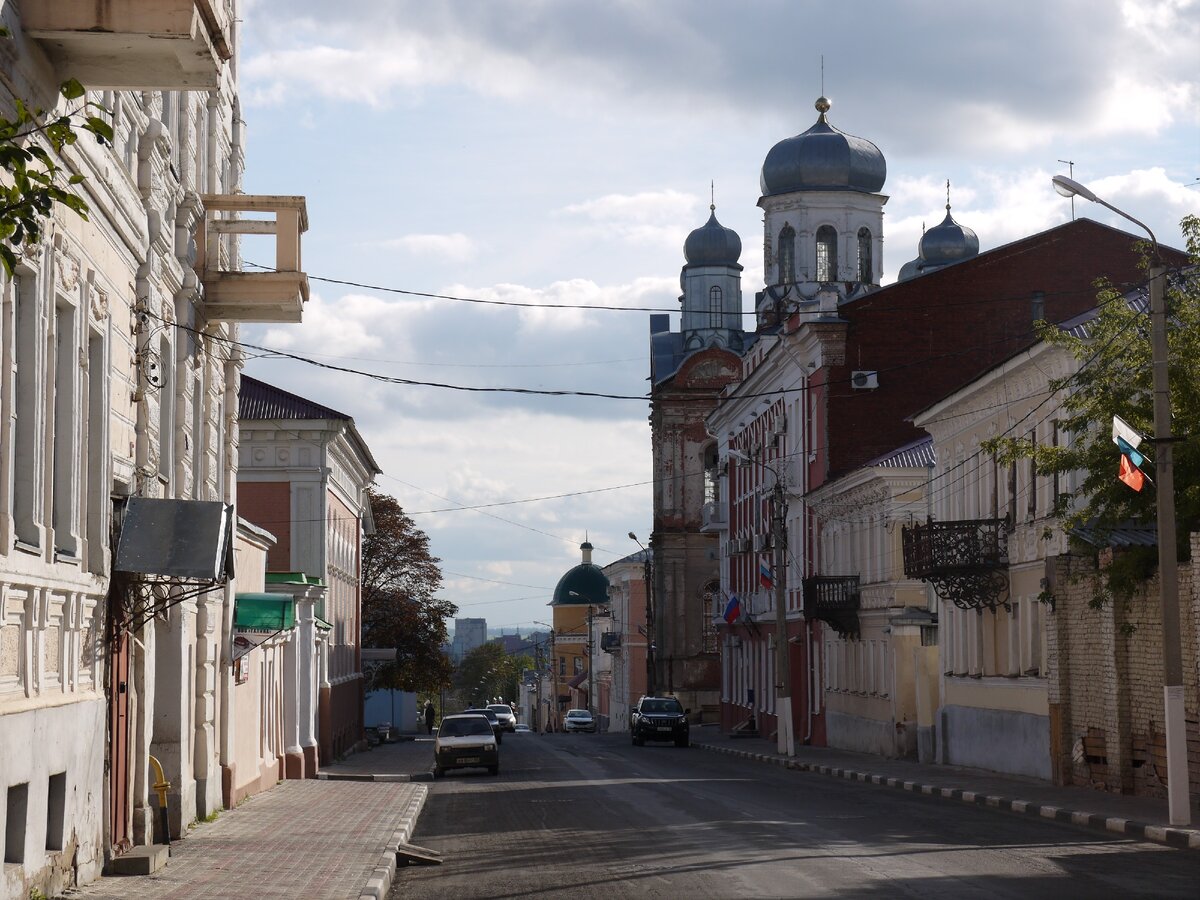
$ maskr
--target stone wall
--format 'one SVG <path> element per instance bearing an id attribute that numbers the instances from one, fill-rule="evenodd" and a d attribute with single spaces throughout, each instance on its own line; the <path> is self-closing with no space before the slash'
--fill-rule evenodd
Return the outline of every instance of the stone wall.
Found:
<path id="1" fill-rule="evenodd" d="M 1050 561 L 1047 570 L 1055 611 L 1047 617 L 1046 657 L 1051 718 L 1051 751 L 1056 782 L 1087 785 L 1118 792 L 1164 797 L 1166 781 L 1162 654 L 1163 632 L 1157 575 L 1130 599 L 1098 602 L 1100 572 L 1089 557 L 1061 556 Z M 1191 535 L 1192 560 L 1179 566 L 1179 602 L 1191 797 L 1194 803 L 1200 800 L 1200 712 L 1197 644 L 1200 633 L 1200 535 Z M 1098 562 L 1101 567 L 1109 560 L 1111 551 L 1103 551 Z"/>

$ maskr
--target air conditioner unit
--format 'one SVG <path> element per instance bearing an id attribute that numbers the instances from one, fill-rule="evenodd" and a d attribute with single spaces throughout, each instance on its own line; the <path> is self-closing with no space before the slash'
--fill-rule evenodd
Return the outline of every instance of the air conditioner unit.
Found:
<path id="1" fill-rule="evenodd" d="M 786 435 L 787 429 L 786 419 L 780 418 L 774 424 L 772 430 L 772 435 L 777 438 Z"/>
<path id="2" fill-rule="evenodd" d="M 869 390 L 878 388 L 878 375 L 877 371 L 853 371 L 851 377 L 851 384 L 854 389 L 861 390 Z"/>
<path id="3" fill-rule="evenodd" d="M 772 539 L 769 532 L 756 536 L 754 543 L 756 552 L 764 552 L 770 550 L 772 545 Z"/>

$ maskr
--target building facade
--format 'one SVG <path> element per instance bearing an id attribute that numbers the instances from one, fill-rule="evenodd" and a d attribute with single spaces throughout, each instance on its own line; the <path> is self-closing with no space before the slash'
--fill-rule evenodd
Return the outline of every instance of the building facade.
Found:
<path id="1" fill-rule="evenodd" d="M 641 550 L 608 565 L 602 570 L 609 581 L 609 619 L 602 620 L 595 637 L 601 652 L 611 655 L 611 680 L 609 692 L 608 731 L 628 732 L 630 724 L 630 715 L 640 698 L 647 693 L 647 672 L 649 633 L 647 628 L 648 588 L 650 581 L 646 575 L 650 553 Z"/>
<path id="2" fill-rule="evenodd" d="M 236 390 L 242 359 L 234 341 L 240 322 L 299 322 L 308 283 L 299 268 L 299 237 L 305 227 L 303 198 L 240 195 L 244 157 L 235 67 L 237 3 L 205 0 L 137 10 L 121 22 L 107 21 L 98 7 L 50 0 L 37 3 L 0 3 L 0 19 L 12 38 L 2 66 L 2 103 L 68 112 L 56 89 L 67 78 L 79 79 L 114 131 L 111 145 L 83 136 L 56 160 L 65 173 L 85 176 L 75 189 L 89 206 L 87 220 L 60 206 L 47 218 L 40 243 L 23 245 L 13 277 L 0 277 L 3 372 L 0 498 L 0 741 L 45 748 L 37 754 L 0 751 L 0 786 L 10 799 L 3 812 L 6 851 L 3 891 L 55 893 L 93 879 L 117 856 L 154 839 L 151 755 L 170 781 L 169 826 L 174 835 L 221 806 L 222 766 L 231 746 L 227 685 L 235 586 L 222 562 L 199 575 L 146 559 L 147 521 L 161 514 L 183 530 L 158 529 L 159 537 L 179 537 L 201 520 L 219 526 L 181 547 L 222 560 L 231 552 L 236 463 Z M 240 211 L 271 213 L 276 227 L 276 273 L 262 276 L 240 272 Z M 125 50 L 109 52 L 115 34 Z"/>
<path id="3" fill-rule="evenodd" d="M 349 416 L 247 376 L 238 395 L 242 436 L 239 477 L 240 513 L 250 521 L 273 532 L 279 540 L 268 552 L 269 573 L 300 573 L 324 588 L 315 616 L 329 629 L 318 672 L 317 759 L 311 746 L 299 747 L 308 765 L 331 762 L 363 741 L 363 678 L 361 660 L 361 556 L 363 536 L 372 526 L 367 488 L 381 471 Z"/>

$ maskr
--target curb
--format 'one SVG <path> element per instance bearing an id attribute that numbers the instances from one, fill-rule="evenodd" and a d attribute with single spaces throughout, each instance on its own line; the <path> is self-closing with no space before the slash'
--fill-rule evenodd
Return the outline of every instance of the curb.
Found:
<path id="1" fill-rule="evenodd" d="M 432 772 L 422 772 L 411 774 L 366 774 L 318 772 L 316 776 L 317 780 L 371 782 L 393 783 L 416 782 L 428 782 L 433 780 Z"/>
<path id="2" fill-rule="evenodd" d="M 693 741 L 697 748 L 788 768 L 877 785 L 891 787 L 944 799 L 958 800 L 964 803 L 998 809 L 1028 816 L 1066 823 L 1162 844 L 1178 849 L 1200 849 L 1200 830 L 1148 824 L 1131 820 L 986 794 L 963 789 L 942 787 L 897 778 L 830 766 L 807 763 L 794 759 Z"/>
<path id="3" fill-rule="evenodd" d="M 411 836 L 428 794 L 428 788 L 422 785 L 415 788 L 413 796 L 401 817 L 401 825 L 392 835 L 387 845 L 387 850 L 382 854 L 378 863 L 359 895 L 359 900 L 384 900 L 390 891 L 397 867 L 397 850 L 400 845 L 409 843 Z M 407 780 L 407 776 L 367 776 L 340 780 L 361 780 L 398 781 Z"/>

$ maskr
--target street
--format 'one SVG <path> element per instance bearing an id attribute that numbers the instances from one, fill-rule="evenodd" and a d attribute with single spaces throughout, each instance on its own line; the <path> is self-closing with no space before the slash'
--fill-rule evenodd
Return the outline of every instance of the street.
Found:
<path id="1" fill-rule="evenodd" d="M 477 770 L 456 771 L 434 783 L 412 842 L 444 854 L 443 866 L 400 869 L 390 895 L 394 898 L 569 896 L 576 897 L 1018 897 L 1022 898 L 1195 897 L 1200 871 L 1198 854 L 1003 813 L 736 759 L 695 748 L 680 749 L 667 744 L 632 748 L 626 735 L 555 735 L 510 736 L 503 744 L 499 777 Z"/>

